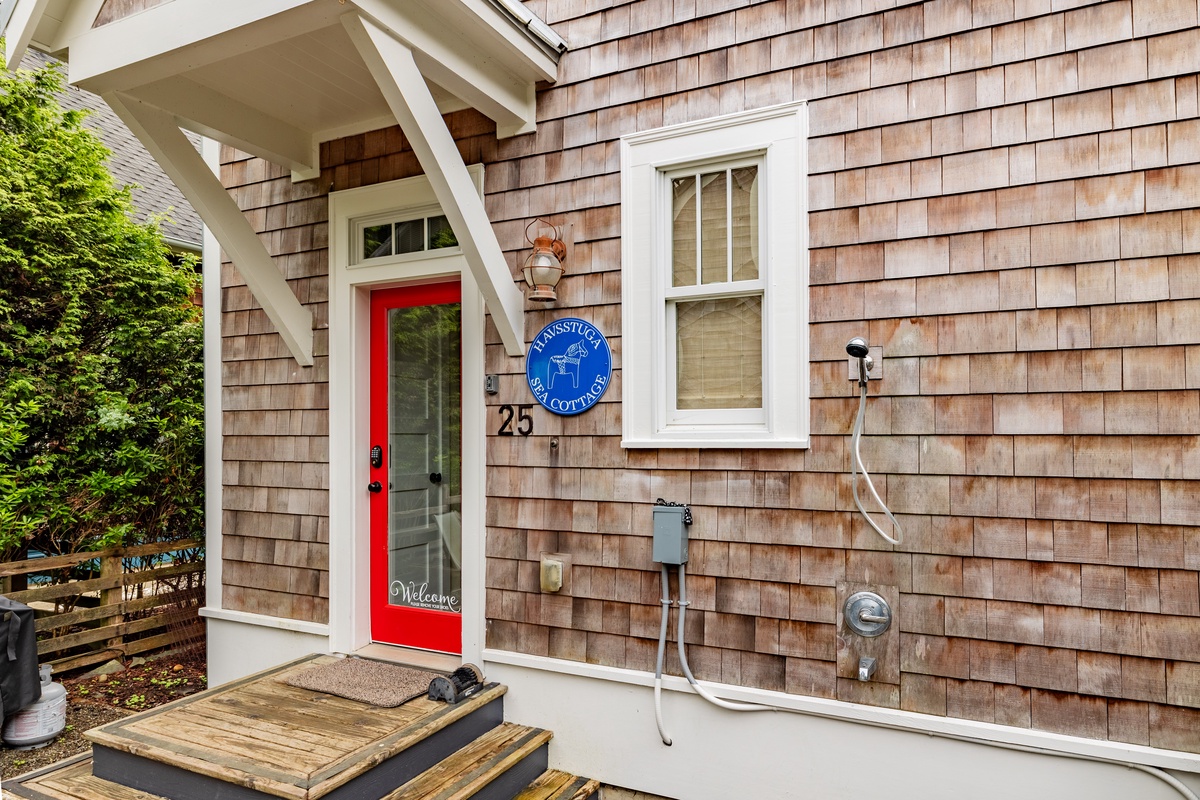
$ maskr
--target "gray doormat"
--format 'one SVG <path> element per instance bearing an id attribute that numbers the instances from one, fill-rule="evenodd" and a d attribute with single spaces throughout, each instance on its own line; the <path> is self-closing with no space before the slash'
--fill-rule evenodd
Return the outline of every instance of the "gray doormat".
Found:
<path id="1" fill-rule="evenodd" d="M 345 658 L 333 663 L 306 669 L 287 678 L 284 682 L 295 687 L 330 694 L 381 707 L 393 708 L 427 693 L 430 681 L 437 677 L 437 673 L 360 658 Z"/>

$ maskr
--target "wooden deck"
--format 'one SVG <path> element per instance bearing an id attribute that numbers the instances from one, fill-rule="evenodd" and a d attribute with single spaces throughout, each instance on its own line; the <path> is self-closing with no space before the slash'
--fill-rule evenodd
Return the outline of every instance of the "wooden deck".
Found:
<path id="1" fill-rule="evenodd" d="M 501 721 L 503 687 L 493 686 L 456 707 L 420 698 L 396 708 L 383 708 L 289 686 L 284 681 L 292 674 L 309 667 L 334 661 L 332 655 L 305 658 L 91 731 L 96 775 L 157 794 L 185 776 L 159 773 L 187 772 L 201 799 L 215 796 L 199 792 L 215 785 L 204 779 L 254 790 L 245 797 L 267 795 L 308 800 L 324 797 L 343 787 L 364 790 L 354 782 L 400 755 L 400 761 L 374 777 L 399 785 L 424 770 L 417 758 L 442 759 Z M 126 777 L 127 771 L 139 771 L 135 758 L 147 775 Z"/>
<path id="2" fill-rule="evenodd" d="M 384 800 L 514 800 L 576 800 L 594 795 L 596 783 L 547 770 L 550 732 L 503 723 L 504 686 L 489 684 L 476 695 L 454 706 L 420 697 L 396 708 L 384 708 L 286 685 L 285 679 L 302 669 L 335 661 L 335 656 L 311 656 L 95 729 L 87 734 L 94 746 L 91 758 L 76 759 L 5 783 L 14 796 L 31 800 L 246 800 Z"/>

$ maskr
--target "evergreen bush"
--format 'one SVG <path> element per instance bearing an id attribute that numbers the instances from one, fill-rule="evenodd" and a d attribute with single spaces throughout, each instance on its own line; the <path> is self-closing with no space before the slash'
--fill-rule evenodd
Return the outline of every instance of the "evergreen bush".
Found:
<path id="1" fill-rule="evenodd" d="M 195 537 L 202 532 L 203 492 L 202 321 L 194 301 L 200 283 L 193 260 L 174 264 L 156 226 L 134 223 L 129 192 L 115 185 L 106 167 L 107 150 L 77 112 L 63 111 L 53 99 L 63 82 L 56 65 L 39 70 L 0 74 L 0 558 L 20 557 L 29 548 L 51 555 L 117 545 Z"/>

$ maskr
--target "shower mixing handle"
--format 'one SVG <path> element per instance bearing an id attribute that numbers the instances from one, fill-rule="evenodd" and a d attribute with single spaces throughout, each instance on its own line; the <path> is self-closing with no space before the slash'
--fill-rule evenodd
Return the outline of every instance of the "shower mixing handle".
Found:
<path id="1" fill-rule="evenodd" d="M 844 603 L 843 612 L 846 626 L 854 633 L 869 638 L 880 636 L 890 628 L 893 618 L 891 606 L 881 595 L 870 591 L 859 591 L 849 596 Z"/>

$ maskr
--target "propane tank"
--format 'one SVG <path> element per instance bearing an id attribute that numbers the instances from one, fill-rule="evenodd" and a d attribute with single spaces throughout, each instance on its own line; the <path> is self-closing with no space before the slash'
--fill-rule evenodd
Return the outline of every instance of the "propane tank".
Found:
<path id="1" fill-rule="evenodd" d="M 61 684 L 52 682 L 51 676 L 52 666 L 47 664 L 39 667 L 42 694 L 41 699 L 5 720 L 2 733 L 4 744 L 15 749 L 31 749 L 44 746 L 52 740 L 66 727 L 67 691 Z"/>

